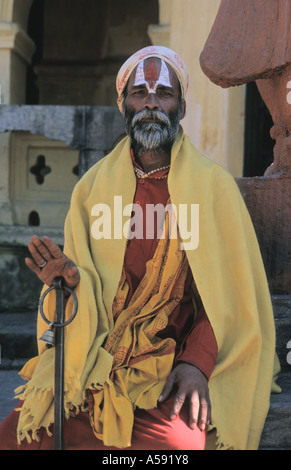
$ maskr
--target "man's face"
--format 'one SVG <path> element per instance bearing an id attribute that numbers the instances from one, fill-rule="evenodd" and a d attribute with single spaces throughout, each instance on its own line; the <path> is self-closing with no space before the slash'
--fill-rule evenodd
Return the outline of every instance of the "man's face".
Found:
<path id="1" fill-rule="evenodd" d="M 164 62 L 156 58 L 150 58 L 141 62 L 132 73 L 128 82 L 124 104 L 125 120 L 128 135 L 131 137 L 133 145 L 141 151 L 145 151 L 150 150 L 159 151 L 172 143 L 179 130 L 179 123 L 185 114 L 185 101 L 180 99 L 180 88 L 178 79 L 173 69 Z"/>

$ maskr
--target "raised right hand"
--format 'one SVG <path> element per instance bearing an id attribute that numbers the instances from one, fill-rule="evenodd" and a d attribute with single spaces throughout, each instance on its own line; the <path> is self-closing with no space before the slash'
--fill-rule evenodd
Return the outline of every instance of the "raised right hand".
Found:
<path id="1" fill-rule="evenodd" d="M 28 248 L 31 254 L 32 258 L 25 258 L 25 263 L 39 278 L 46 285 L 51 286 L 55 277 L 63 277 L 67 286 L 73 289 L 80 283 L 80 275 L 77 267 L 61 250 L 50 238 L 45 236 L 40 239 L 38 236 L 32 235 Z"/>

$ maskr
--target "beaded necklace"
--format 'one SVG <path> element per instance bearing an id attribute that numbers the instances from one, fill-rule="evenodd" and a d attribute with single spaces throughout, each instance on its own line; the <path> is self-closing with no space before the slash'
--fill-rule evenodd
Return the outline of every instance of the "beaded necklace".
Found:
<path id="1" fill-rule="evenodd" d="M 134 165 L 134 170 L 138 178 L 143 179 L 144 179 L 155 173 L 165 170 L 170 168 L 170 165 L 168 165 L 151 171 L 147 173 L 144 172 L 135 166 Z M 167 177 L 167 173 L 166 175 L 159 177 L 154 177 L 154 179 L 163 179 Z"/>

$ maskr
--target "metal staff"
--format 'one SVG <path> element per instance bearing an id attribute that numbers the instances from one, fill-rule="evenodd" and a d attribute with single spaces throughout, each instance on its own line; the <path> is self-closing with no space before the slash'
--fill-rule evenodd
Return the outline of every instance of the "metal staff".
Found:
<path id="1" fill-rule="evenodd" d="M 41 297 L 39 307 L 40 313 L 45 322 L 50 325 L 50 329 L 45 331 L 40 340 L 46 342 L 48 348 L 55 346 L 55 366 L 54 389 L 54 450 L 64 450 L 64 368 L 65 364 L 64 349 L 64 327 L 73 321 L 76 315 L 78 307 L 78 303 L 76 295 L 74 291 L 65 285 L 65 280 L 61 277 L 56 277 L 53 282 L 52 286 L 47 289 Z M 56 300 L 55 321 L 51 322 L 47 319 L 43 311 L 43 305 L 46 295 L 55 288 L 56 293 Z M 73 296 L 75 305 L 73 315 L 65 322 L 65 292 L 66 290 Z"/>

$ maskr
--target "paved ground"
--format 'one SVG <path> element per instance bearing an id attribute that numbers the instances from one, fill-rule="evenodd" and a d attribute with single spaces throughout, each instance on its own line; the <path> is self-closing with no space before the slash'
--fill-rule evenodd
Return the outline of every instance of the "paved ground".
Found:
<path id="1" fill-rule="evenodd" d="M 18 401 L 14 397 L 14 390 L 20 385 L 24 383 L 19 375 L 17 370 L 2 370 L 0 365 L 0 422 L 4 421 L 3 420 L 16 405 Z"/>
<path id="2" fill-rule="evenodd" d="M 18 374 L 18 373 L 26 362 L 37 353 L 36 346 L 36 313 L 14 313 L 10 314 L 1 312 L 0 317 L 0 423 L 17 404 L 17 400 L 13 398 L 15 388 L 25 383 Z"/>

